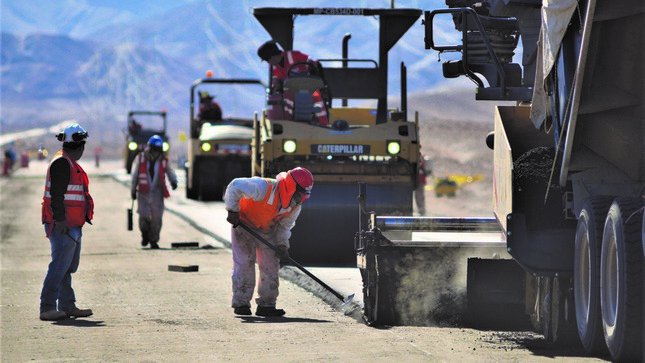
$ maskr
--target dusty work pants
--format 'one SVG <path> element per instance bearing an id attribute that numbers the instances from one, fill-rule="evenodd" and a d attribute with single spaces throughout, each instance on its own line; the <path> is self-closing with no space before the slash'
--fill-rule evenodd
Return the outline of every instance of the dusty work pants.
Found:
<path id="1" fill-rule="evenodd" d="M 51 247 L 51 261 L 44 281 L 40 299 L 40 312 L 44 312 L 58 309 L 60 311 L 73 311 L 75 308 L 75 295 L 72 285 L 72 278 L 71 274 L 77 271 L 80 259 L 82 230 L 81 227 L 70 227 L 68 233 L 62 234 L 52 228 L 49 238 Z M 45 231 L 52 227 L 49 224 L 45 224 Z"/>
<path id="2" fill-rule="evenodd" d="M 162 226 L 162 219 L 165 208 L 163 195 L 162 192 L 154 190 L 148 193 L 138 193 L 138 203 L 139 225 L 141 233 L 142 240 L 157 244 L 160 238 L 160 233 Z"/>
<path id="3" fill-rule="evenodd" d="M 275 307 L 278 294 L 279 280 L 278 272 L 280 267 L 280 261 L 278 256 L 271 249 L 256 241 L 254 237 L 240 227 L 236 228 L 232 228 L 232 249 L 233 257 L 232 286 L 233 292 L 232 307 L 250 306 L 250 301 L 253 296 L 255 285 L 255 267 L 256 259 L 259 268 L 260 278 L 258 289 L 258 298 L 256 298 L 256 305 L 266 307 Z"/>
<path id="4" fill-rule="evenodd" d="M 426 213 L 425 188 L 425 184 L 420 184 L 414 191 L 414 197 L 419 215 L 424 216 Z"/>

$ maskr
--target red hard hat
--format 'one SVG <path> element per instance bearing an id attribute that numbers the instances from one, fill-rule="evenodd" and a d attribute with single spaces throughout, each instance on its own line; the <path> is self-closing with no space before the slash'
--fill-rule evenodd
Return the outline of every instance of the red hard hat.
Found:
<path id="1" fill-rule="evenodd" d="M 309 198 L 314 181 L 312 173 L 308 170 L 304 168 L 300 167 L 296 167 L 288 172 L 299 187 L 304 190 L 304 194 L 303 201 Z"/>
<path id="2" fill-rule="evenodd" d="M 298 185 L 304 189 L 310 189 L 313 185 L 313 177 L 312 173 L 308 170 L 301 167 L 297 167 L 287 172 L 291 175 Z"/>

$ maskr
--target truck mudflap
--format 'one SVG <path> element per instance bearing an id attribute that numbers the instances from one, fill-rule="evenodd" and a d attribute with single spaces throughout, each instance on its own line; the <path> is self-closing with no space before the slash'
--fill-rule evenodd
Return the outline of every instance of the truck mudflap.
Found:
<path id="1" fill-rule="evenodd" d="M 369 325 L 478 325 L 503 322 L 504 327 L 509 325 L 518 326 L 518 322 L 527 323 L 524 313 L 524 285 L 525 271 L 507 255 L 505 239 L 495 218 L 444 218 L 379 216 L 371 212 L 367 228 L 356 234 L 357 263 L 363 280 L 364 318 Z M 397 239 L 405 231 L 410 232 L 411 239 Z"/>

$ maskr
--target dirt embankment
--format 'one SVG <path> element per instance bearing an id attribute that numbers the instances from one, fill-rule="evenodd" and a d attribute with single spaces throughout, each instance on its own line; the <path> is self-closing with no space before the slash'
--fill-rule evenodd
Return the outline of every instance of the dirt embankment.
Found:
<path id="1" fill-rule="evenodd" d="M 426 191 L 427 216 L 492 216 L 492 187 L 493 153 L 485 144 L 486 135 L 493 130 L 494 106 L 499 103 L 475 101 L 474 87 L 446 87 L 409 95 L 408 100 L 409 118 L 413 120 L 414 112 L 418 111 L 420 139 L 422 152 L 431 159 L 433 174 L 428 181 L 429 186 Z M 468 175 L 477 177 L 475 182 L 460 185 L 455 197 L 436 197 L 432 187 L 436 178 Z M 391 104 L 398 104 L 395 96 Z"/>

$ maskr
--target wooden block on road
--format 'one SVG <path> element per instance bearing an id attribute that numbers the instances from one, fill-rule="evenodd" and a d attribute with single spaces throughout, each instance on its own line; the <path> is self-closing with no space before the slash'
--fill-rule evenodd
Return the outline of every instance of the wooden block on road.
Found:
<path id="1" fill-rule="evenodd" d="M 197 248 L 199 247 L 199 243 L 197 242 L 172 242 L 171 244 L 171 248 Z"/>
<path id="2" fill-rule="evenodd" d="M 197 272 L 200 266 L 196 265 L 168 265 L 168 271 L 185 272 Z"/>

